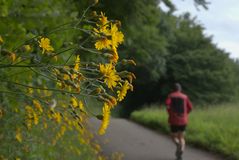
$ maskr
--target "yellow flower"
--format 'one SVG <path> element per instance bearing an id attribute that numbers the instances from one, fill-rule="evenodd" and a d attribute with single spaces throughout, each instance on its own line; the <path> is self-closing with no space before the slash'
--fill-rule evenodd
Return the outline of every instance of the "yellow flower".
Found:
<path id="1" fill-rule="evenodd" d="M 39 46 L 40 47 L 43 49 L 42 53 L 45 53 L 45 51 L 54 51 L 54 49 L 50 44 L 50 39 L 46 38 L 41 38 L 39 42 L 38 40 Z"/>
<path id="2" fill-rule="evenodd" d="M 98 50 L 106 49 L 110 49 L 111 42 L 112 41 L 106 38 L 107 37 L 103 37 L 99 39 L 98 39 L 95 44 L 95 48 Z"/>
<path id="3" fill-rule="evenodd" d="M 81 101 L 79 101 L 79 107 L 82 111 L 86 110 L 84 108 L 83 102 Z"/>
<path id="4" fill-rule="evenodd" d="M 120 90 L 117 91 L 118 98 L 117 99 L 118 101 L 122 101 L 125 97 L 127 93 L 127 90 L 131 88 L 131 87 L 128 81 L 126 80 Z"/>
<path id="5" fill-rule="evenodd" d="M 118 30 L 117 24 L 111 24 L 111 27 L 109 27 L 109 25 L 105 22 L 101 22 L 106 24 L 104 25 L 96 25 L 100 28 L 98 29 L 95 28 L 93 29 L 96 35 L 96 36 L 101 37 L 96 41 L 95 46 L 96 50 L 109 49 L 117 48 L 119 44 L 121 44 L 124 40 L 124 36 L 122 32 Z M 109 38 L 107 37 L 111 37 L 111 39 Z"/>
<path id="6" fill-rule="evenodd" d="M 35 112 L 32 107 L 27 105 L 25 108 L 26 112 L 26 124 L 29 130 L 30 129 L 32 125 L 32 121 L 36 126 L 38 124 L 39 120 L 38 116 Z M 36 105 L 37 102 L 35 100 L 35 104 L 33 105 Z M 37 105 L 41 105 L 39 104 L 37 104 Z"/>
<path id="7" fill-rule="evenodd" d="M 80 59 L 79 55 L 76 56 L 76 57 L 74 69 L 76 72 L 79 71 Z M 78 77 L 77 74 L 73 73 L 71 76 L 73 80 Z"/>
<path id="8" fill-rule="evenodd" d="M 16 54 L 12 52 L 9 54 L 9 60 L 10 58 L 11 62 L 15 62 L 16 58 Z"/>
<path id="9" fill-rule="evenodd" d="M 67 74 L 64 74 L 63 77 L 64 80 L 69 80 L 70 78 L 71 77 Z"/>
<path id="10" fill-rule="evenodd" d="M 53 120 L 54 120 L 58 123 L 62 122 L 61 121 L 61 114 L 58 112 L 55 113 L 54 112 L 52 116 Z"/>
<path id="11" fill-rule="evenodd" d="M 109 98 L 109 103 L 108 103 L 111 108 L 112 108 L 117 105 L 117 101 L 115 97 L 111 96 Z"/>
<path id="12" fill-rule="evenodd" d="M 29 45 L 24 45 L 23 47 L 24 51 L 28 52 L 31 51 L 31 46 Z"/>
<path id="13" fill-rule="evenodd" d="M 59 132 L 61 136 L 63 136 L 66 130 L 66 126 L 62 125 L 64 126 L 61 126 L 60 132 Z"/>
<path id="14" fill-rule="evenodd" d="M 32 88 L 28 88 L 27 91 L 27 93 L 31 94 L 29 95 L 33 94 L 34 90 Z"/>
<path id="15" fill-rule="evenodd" d="M 25 106 L 26 113 L 26 117 L 25 122 L 28 129 L 31 129 L 32 127 L 32 123 L 33 121 L 36 125 L 38 122 L 38 117 L 36 117 L 36 115 L 34 111 L 31 106 L 27 105 L 28 106 Z"/>
<path id="16" fill-rule="evenodd" d="M 114 74 L 116 73 L 112 71 L 111 73 L 106 76 L 105 77 L 104 81 L 108 86 L 108 88 L 112 89 L 113 86 L 114 88 L 117 84 L 117 83 L 120 79 L 120 77 L 116 74 Z"/>
<path id="17" fill-rule="evenodd" d="M 108 19 L 107 18 L 103 12 L 101 12 L 100 17 L 99 19 L 102 26 L 104 26 L 108 23 Z"/>
<path id="18" fill-rule="evenodd" d="M 99 65 L 100 71 L 104 76 L 104 83 L 106 83 L 108 87 L 108 88 L 113 89 L 113 86 L 114 88 L 117 84 L 117 83 L 120 79 L 120 78 L 116 73 L 116 71 L 111 63 L 109 64 L 102 65 L 102 64 Z"/>
<path id="19" fill-rule="evenodd" d="M 22 141 L 22 137 L 21 130 L 22 129 L 18 128 L 16 129 L 16 133 L 15 137 L 17 141 L 21 143 Z"/>
<path id="20" fill-rule="evenodd" d="M 103 36 L 101 35 L 106 36 L 111 36 L 111 32 L 109 26 L 109 24 L 104 25 L 104 26 L 97 24 L 96 23 L 97 28 L 93 28 L 94 34 L 99 37 Z"/>
<path id="21" fill-rule="evenodd" d="M 39 101 L 37 100 L 33 100 L 33 103 L 36 109 L 41 113 L 43 113 L 43 109 Z"/>
<path id="22" fill-rule="evenodd" d="M 34 112 L 31 106 L 27 105 L 26 107 L 25 105 L 25 109 L 27 114 L 32 114 L 30 113 Z"/>
<path id="23" fill-rule="evenodd" d="M 28 119 L 26 119 L 25 122 L 26 125 L 28 130 L 30 130 L 32 127 L 32 120 Z"/>
<path id="24" fill-rule="evenodd" d="M 4 41 L 3 40 L 2 36 L 0 36 L 0 45 L 3 44 Z"/>
<path id="25" fill-rule="evenodd" d="M 78 54 L 76 57 L 75 63 L 74 70 L 77 71 L 79 70 L 80 60 L 80 58 Z"/>
<path id="26" fill-rule="evenodd" d="M 119 58 L 118 53 L 115 47 L 114 49 L 113 47 L 112 52 L 112 56 L 110 58 L 110 62 L 116 64 L 117 63 Z"/>
<path id="27" fill-rule="evenodd" d="M 72 97 L 70 102 L 74 108 L 77 108 L 78 107 L 78 103 L 76 98 L 74 97 Z"/>
<path id="28" fill-rule="evenodd" d="M 63 83 L 61 82 L 57 82 L 56 85 L 57 87 L 62 88 L 63 88 Z"/>
<path id="29" fill-rule="evenodd" d="M 34 112 L 33 113 L 33 121 L 36 126 L 39 122 L 39 119 L 37 114 Z"/>
<path id="30" fill-rule="evenodd" d="M 104 103 L 103 110 L 102 108 L 103 112 L 103 117 L 101 125 L 98 131 L 99 134 L 101 135 L 105 134 L 105 132 L 109 124 L 110 118 L 110 105 L 109 107 L 107 103 Z"/>
<path id="31" fill-rule="evenodd" d="M 113 67 L 114 66 L 110 63 L 106 64 L 100 64 L 99 67 L 100 72 L 104 75 L 108 75 L 111 71 L 112 73 Z"/>
<path id="32" fill-rule="evenodd" d="M 118 28 L 116 24 L 111 24 L 111 32 L 112 40 L 112 44 L 111 44 L 114 49 L 114 47 L 117 48 L 119 44 L 121 44 L 124 40 L 124 36 L 122 32 L 117 30 L 119 29 Z"/>

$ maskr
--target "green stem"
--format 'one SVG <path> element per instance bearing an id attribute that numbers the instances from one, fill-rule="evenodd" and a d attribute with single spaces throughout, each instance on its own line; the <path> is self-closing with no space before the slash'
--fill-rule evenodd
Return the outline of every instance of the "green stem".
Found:
<path id="1" fill-rule="evenodd" d="M 79 24 L 80 24 L 83 19 L 85 15 L 88 11 L 90 8 L 94 6 L 94 4 L 91 5 L 87 7 L 87 8 L 83 13 L 80 19 L 75 25 L 76 28 Z"/>
<path id="2" fill-rule="evenodd" d="M 57 92 L 66 93 L 71 94 L 75 94 L 84 96 L 88 96 L 92 97 L 97 98 L 97 96 L 90 95 L 76 92 L 71 92 L 63 90 L 56 89 L 52 88 L 44 88 L 31 86 L 15 82 L 9 81 L 4 81 L 7 82 L 12 83 L 16 85 L 23 86 L 23 87 L 35 89 L 46 90 Z"/>
<path id="3" fill-rule="evenodd" d="M 29 69 L 36 73 L 37 74 L 38 74 L 44 77 L 53 81 L 58 82 L 57 79 L 53 79 L 52 77 L 49 77 L 35 70 L 31 67 L 29 67 Z"/>

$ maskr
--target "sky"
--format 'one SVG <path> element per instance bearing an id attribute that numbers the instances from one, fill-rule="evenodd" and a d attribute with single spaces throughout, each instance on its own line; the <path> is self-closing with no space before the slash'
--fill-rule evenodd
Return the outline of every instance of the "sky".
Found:
<path id="1" fill-rule="evenodd" d="M 225 50 L 225 51 L 231 53 L 229 54 L 231 58 L 239 58 L 239 0 L 207 0 L 211 3 L 208 6 L 209 10 L 206 10 L 201 7 L 199 7 L 199 11 L 194 5 L 194 4 L 193 0 L 172 0 L 172 1 L 176 6 L 177 10 L 174 14 L 180 14 L 186 12 L 190 12 L 193 17 L 196 16 L 197 18 L 197 22 L 199 22 L 205 29 L 204 33 L 209 36 L 213 36 L 213 43 L 214 43 L 220 48 Z"/>

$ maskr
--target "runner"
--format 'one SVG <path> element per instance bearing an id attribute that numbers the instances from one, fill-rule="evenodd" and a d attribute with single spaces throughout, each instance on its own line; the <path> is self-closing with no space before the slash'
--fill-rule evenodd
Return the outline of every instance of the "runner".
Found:
<path id="1" fill-rule="evenodd" d="M 167 109 L 168 113 L 168 121 L 170 126 L 171 132 L 171 136 L 173 141 L 176 145 L 176 153 L 175 153 L 177 160 L 182 160 L 182 155 L 184 151 L 185 147 L 185 143 L 184 134 L 186 127 L 188 123 L 188 115 L 192 109 L 192 105 L 187 95 L 183 94 L 181 85 L 178 83 L 177 82 L 174 86 L 174 91 L 168 95 L 168 97 L 166 100 Z"/>

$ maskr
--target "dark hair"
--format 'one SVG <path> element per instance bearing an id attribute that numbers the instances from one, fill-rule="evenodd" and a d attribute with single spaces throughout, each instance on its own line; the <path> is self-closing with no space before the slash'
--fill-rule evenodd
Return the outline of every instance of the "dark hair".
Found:
<path id="1" fill-rule="evenodd" d="M 175 83 L 174 86 L 174 90 L 177 91 L 181 91 L 182 89 L 182 88 L 180 84 L 181 83 Z"/>

